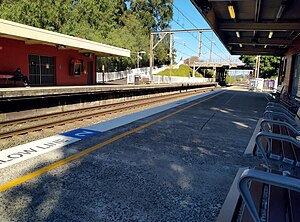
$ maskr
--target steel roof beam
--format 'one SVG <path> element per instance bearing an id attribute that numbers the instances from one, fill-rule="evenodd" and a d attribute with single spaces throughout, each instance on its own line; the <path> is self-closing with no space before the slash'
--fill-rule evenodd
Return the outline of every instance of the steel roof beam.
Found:
<path id="1" fill-rule="evenodd" d="M 255 10 L 255 14 L 254 21 L 257 23 L 259 20 L 260 12 L 261 4 L 261 0 L 256 0 Z"/>
<path id="2" fill-rule="evenodd" d="M 300 23 L 220 23 L 219 28 L 219 30 L 224 31 L 255 31 L 253 30 L 260 31 L 293 31 L 295 30 L 300 31 Z"/>
<path id="3" fill-rule="evenodd" d="M 293 40 L 285 40 L 278 38 L 270 38 L 272 39 L 266 38 L 259 38 L 255 39 L 251 38 L 230 38 L 227 43 L 230 44 L 239 44 L 254 45 L 252 44 L 261 45 L 278 45 L 276 46 L 283 45 L 292 45 Z"/>
<path id="4" fill-rule="evenodd" d="M 261 49 L 257 49 L 257 48 L 254 50 L 248 49 L 244 50 L 236 49 L 238 50 L 233 50 L 232 49 L 231 54 L 236 55 L 276 55 L 276 50 L 272 49 L 273 50 Z"/>

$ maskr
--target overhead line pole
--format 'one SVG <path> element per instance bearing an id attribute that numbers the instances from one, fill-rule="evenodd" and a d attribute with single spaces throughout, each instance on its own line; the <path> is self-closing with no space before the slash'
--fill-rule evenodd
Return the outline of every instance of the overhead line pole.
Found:
<path id="1" fill-rule="evenodd" d="M 170 33 L 170 55 L 169 53 L 170 59 L 170 82 L 171 84 L 172 69 L 173 63 L 173 59 L 172 56 L 173 58 L 172 54 L 173 50 L 172 51 L 173 45 L 173 33 Z"/>
<path id="2" fill-rule="evenodd" d="M 175 33 L 187 33 L 196 32 L 200 32 L 201 37 L 200 44 L 199 42 L 200 46 L 198 53 L 199 56 L 201 53 L 202 36 L 202 32 L 212 32 L 212 30 L 210 29 L 191 29 L 187 30 L 177 30 L 163 31 L 159 31 L 151 32 L 150 35 L 150 56 L 149 60 L 150 66 L 149 74 L 152 81 L 153 62 L 153 51 L 155 47 L 159 44 L 166 35 L 166 34 L 170 34 L 170 54 L 172 53 L 173 44 L 173 40 L 172 35 Z M 154 45 L 154 35 L 158 35 L 156 34 L 163 34 L 162 38 Z M 171 63 L 171 68 L 173 64 L 172 55 L 170 55 L 171 60 L 170 65 Z M 170 71 L 170 77 L 171 75 L 171 69 Z"/>
<path id="3" fill-rule="evenodd" d="M 202 38 L 202 32 L 199 32 L 199 36 L 198 47 L 198 56 L 200 60 L 201 52 Z"/>
<path id="4" fill-rule="evenodd" d="M 210 59 L 209 61 L 211 64 L 212 60 L 212 54 L 213 40 L 213 31 L 212 33 L 211 41 L 210 48 Z"/>
<path id="5" fill-rule="evenodd" d="M 199 34 L 198 47 L 198 51 L 199 65 L 200 63 L 201 50 L 202 42 L 202 33 L 200 30 Z M 193 77 L 195 77 L 196 70 L 197 71 L 198 71 L 199 67 L 200 69 L 200 64 L 197 68 L 197 70 L 195 67 L 195 63 L 194 61 L 193 72 Z"/>
<path id="6" fill-rule="evenodd" d="M 154 37 L 151 33 L 150 35 L 150 49 L 149 53 L 150 51 L 150 56 L 149 60 L 150 64 L 150 69 L 149 71 L 150 79 L 152 82 L 152 70 L 153 66 L 152 68 L 153 62 L 153 41 Z"/>

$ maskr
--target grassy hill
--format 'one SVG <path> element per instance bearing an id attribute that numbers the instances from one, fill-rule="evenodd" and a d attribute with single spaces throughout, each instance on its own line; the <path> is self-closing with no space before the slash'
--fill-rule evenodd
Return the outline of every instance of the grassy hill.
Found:
<path id="1" fill-rule="evenodd" d="M 172 76 L 185 77 L 192 77 L 193 73 L 193 69 L 186 65 L 180 65 L 178 69 L 172 69 L 172 74 L 171 74 Z M 169 76 L 170 74 L 170 69 L 167 69 L 163 71 L 156 74 L 157 75 L 165 76 Z M 200 73 L 196 72 L 195 75 L 197 77 L 203 77 Z"/>

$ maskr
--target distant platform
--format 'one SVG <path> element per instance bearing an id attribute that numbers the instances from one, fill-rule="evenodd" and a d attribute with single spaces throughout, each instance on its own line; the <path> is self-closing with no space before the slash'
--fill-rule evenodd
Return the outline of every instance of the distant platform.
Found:
<path id="1" fill-rule="evenodd" d="M 4 99 L 5 98 L 27 97 L 46 96 L 78 94 L 89 94 L 105 92 L 115 92 L 135 90 L 141 90 L 166 88 L 181 87 L 183 84 L 164 84 L 154 85 L 150 84 L 142 85 L 110 85 L 109 83 L 100 85 L 74 86 L 49 86 L 41 87 L 39 86 L 35 87 L 35 86 L 27 88 L 25 87 L 0 88 L 0 98 Z M 206 86 L 215 85 L 218 83 L 212 82 L 207 83 L 187 84 L 190 86 Z M 184 86 L 188 86 L 185 82 Z"/>

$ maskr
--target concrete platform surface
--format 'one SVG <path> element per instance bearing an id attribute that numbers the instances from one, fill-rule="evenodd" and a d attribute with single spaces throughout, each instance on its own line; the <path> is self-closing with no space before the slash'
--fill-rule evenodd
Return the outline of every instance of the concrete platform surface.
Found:
<path id="1" fill-rule="evenodd" d="M 133 90 L 152 89 L 163 88 L 178 87 L 183 85 L 181 84 L 164 84 L 154 85 L 150 84 L 142 85 L 109 85 L 109 83 L 106 85 L 100 85 L 78 86 L 61 86 L 29 87 L 30 88 L 22 87 L 0 88 L 0 98 L 22 97 L 35 96 L 57 95 L 64 94 L 94 93 L 98 92 L 117 91 L 124 90 L 128 91 Z M 210 83 L 200 83 L 196 84 L 188 84 L 190 85 L 201 85 L 212 84 Z"/>
<path id="2" fill-rule="evenodd" d="M 218 213 L 239 167 L 258 165 L 258 160 L 242 156 L 258 120 L 262 116 L 267 100 L 263 93 L 245 92 L 236 90 L 226 90 L 177 106 L 90 137 L 68 145 L 34 158 L 18 163 L 6 168 L 0 169 L 0 221 L 215 221 Z"/>

